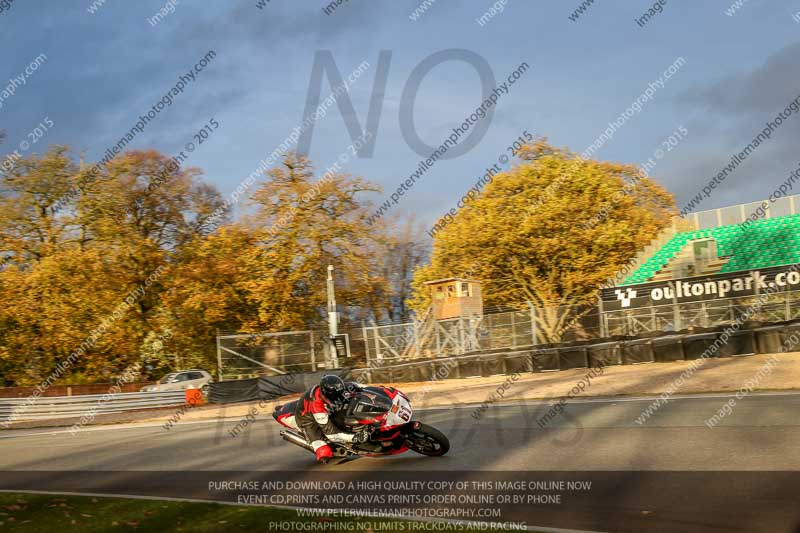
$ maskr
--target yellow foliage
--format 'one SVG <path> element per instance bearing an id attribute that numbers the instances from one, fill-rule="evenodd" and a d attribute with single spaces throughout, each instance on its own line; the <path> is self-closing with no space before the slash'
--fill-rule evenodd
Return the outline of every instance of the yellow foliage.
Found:
<path id="1" fill-rule="evenodd" d="M 640 179 L 629 195 L 623 193 L 627 185 L 641 177 L 637 169 L 630 165 L 581 159 L 566 150 L 554 148 L 542 140 L 524 150 L 522 163 L 494 177 L 481 196 L 460 210 L 454 221 L 435 234 L 430 264 L 417 270 L 414 279 L 415 294 L 410 303 L 419 313 L 430 305 L 425 281 L 452 276 L 468 277 L 482 281 L 485 304 L 489 306 L 530 301 L 537 305 L 549 306 L 579 304 L 591 299 L 600 284 L 610 277 L 668 224 L 675 210 L 673 197 L 650 178 Z M 608 216 L 597 218 L 601 210 L 608 210 Z"/>

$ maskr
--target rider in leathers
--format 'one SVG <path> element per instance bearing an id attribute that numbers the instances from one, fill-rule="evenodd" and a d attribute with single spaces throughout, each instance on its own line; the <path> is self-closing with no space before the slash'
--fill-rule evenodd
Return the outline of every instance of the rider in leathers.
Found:
<path id="1" fill-rule="evenodd" d="M 345 443 L 354 442 L 365 443 L 369 436 L 365 431 L 356 434 L 345 432 L 335 425 L 331 419 L 335 413 L 348 408 L 350 396 L 361 390 L 360 386 L 354 383 L 345 383 L 340 377 L 333 375 L 324 375 L 319 384 L 306 391 L 297 404 L 295 414 L 296 423 L 303 431 L 314 449 L 317 461 L 324 462 L 333 455 L 328 442 L 338 442 Z"/>

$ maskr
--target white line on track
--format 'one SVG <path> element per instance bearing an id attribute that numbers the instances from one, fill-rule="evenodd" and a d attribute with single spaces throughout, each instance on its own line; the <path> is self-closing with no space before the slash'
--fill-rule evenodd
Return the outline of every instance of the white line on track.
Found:
<path id="1" fill-rule="evenodd" d="M 566 400 L 565 404 L 602 403 L 635 402 L 651 402 L 662 397 L 662 395 L 652 395 L 650 396 L 637 396 L 631 397 L 625 396 L 615 397 L 571 398 Z M 705 393 L 678 395 L 669 396 L 668 400 L 698 400 L 713 398 L 729 398 L 735 396 L 737 391 L 729 393 Z M 486 402 L 490 407 L 495 406 L 512 406 L 517 405 L 523 402 L 533 404 L 553 404 L 561 398 L 557 397 L 548 399 L 527 400 L 523 399 L 492 403 Z M 800 391 L 789 391 L 785 392 L 753 392 L 746 395 L 749 397 L 800 396 Z M 416 410 L 455 409 L 470 409 L 483 405 L 483 403 L 456 405 L 448 407 L 435 407 Z"/>

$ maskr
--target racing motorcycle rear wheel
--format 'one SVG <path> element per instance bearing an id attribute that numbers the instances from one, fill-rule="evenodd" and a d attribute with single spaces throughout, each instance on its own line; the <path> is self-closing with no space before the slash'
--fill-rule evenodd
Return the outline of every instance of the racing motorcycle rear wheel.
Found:
<path id="1" fill-rule="evenodd" d="M 443 456 L 448 452 L 450 445 L 448 438 L 440 431 L 432 427 L 422 423 L 417 423 L 417 427 L 405 435 L 406 446 L 411 450 L 420 454 L 428 456 Z"/>

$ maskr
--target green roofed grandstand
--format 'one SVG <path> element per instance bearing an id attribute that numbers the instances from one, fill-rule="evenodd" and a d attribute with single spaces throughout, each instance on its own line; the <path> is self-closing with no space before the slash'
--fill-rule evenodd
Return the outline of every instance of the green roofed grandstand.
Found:
<path id="1" fill-rule="evenodd" d="M 677 233 L 634 271 L 621 285 L 629 285 L 685 277 L 756 269 L 800 263 L 800 214 L 756 220 L 743 225 L 734 224 Z M 704 257 L 698 267 L 696 257 Z"/>

